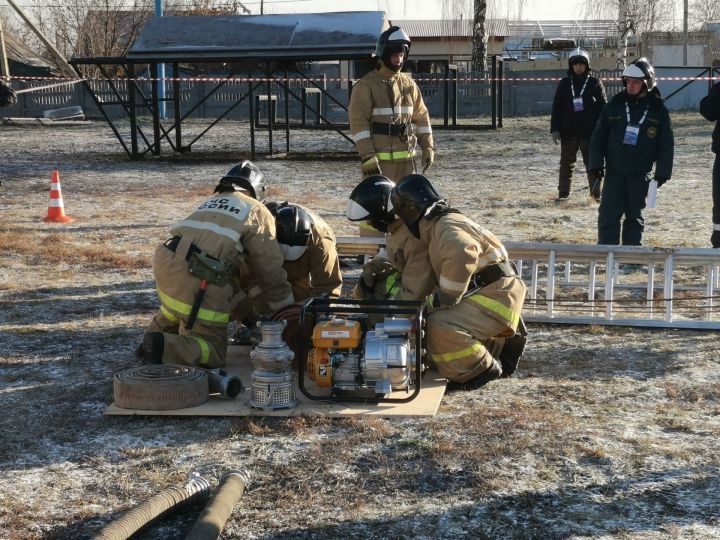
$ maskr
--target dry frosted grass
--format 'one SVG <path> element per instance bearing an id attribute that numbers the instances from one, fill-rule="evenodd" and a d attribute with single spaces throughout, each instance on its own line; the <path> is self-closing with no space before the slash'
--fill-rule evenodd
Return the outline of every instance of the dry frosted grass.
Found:
<path id="1" fill-rule="evenodd" d="M 0 167 L 0 405 L 5 413 L 0 418 L 0 538 L 90 538 L 106 522 L 162 488 L 182 482 L 194 470 L 215 481 L 229 468 L 248 468 L 256 478 L 227 526 L 225 538 L 716 538 L 720 529 L 720 396 L 717 337 L 714 333 L 594 327 L 532 326 L 528 352 L 517 377 L 491 384 L 480 392 L 448 394 L 433 419 L 105 418 L 101 413 L 112 397 L 111 373 L 135 363 L 132 352 L 157 304 L 150 263 L 155 244 L 167 238 L 168 228 L 211 192 L 218 178 L 248 149 L 244 125 L 222 125 L 204 150 L 226 150 L 220 161 L 203 154 L 137 162 L 127 161 L 107 128 L 100 124 L 84 129 L 2 128 L 3 158 Z M 431 178 L 453 203 L 507 241 L 595 242 L 596 209 L 579 190 L 561 207 L 554 203 L 559 152 L 550 140 L 548 118 L 509 119 L 499 132 L 438 132 L 438 157 Z M 675 178 L 661 190 L 659 211 L 648 213 L 646 243 L 658 246 L 706 246 L 710 231 L 710 125 L 687 113 L 674 116 L 678 147 Z M 270 196 L 315 207 L 341 235 L 355 234 L 357 227 L 344 219 L 345 199 L 358 180 L 356 160 L 257 160 L 271 182 Z M 78 221 L 62 226 L 44 224 L 51 168 L 60 169 L 66 211 Z M 304 152 L 347 150 L 334 134 L 310 132 L 293 133 L 293 146 Z M 155 528 L 140 538 L 180 538 L 192 526 L 197 510 Z M 586 185 L 579 169 L 576 185 Z"/>

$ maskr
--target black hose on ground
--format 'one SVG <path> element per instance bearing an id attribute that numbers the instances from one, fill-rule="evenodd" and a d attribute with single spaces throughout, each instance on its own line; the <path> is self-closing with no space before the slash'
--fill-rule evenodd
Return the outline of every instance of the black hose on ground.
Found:
<path id="1" fill-rule="evenodd" d="M 249 476 L 247 472 L 243 471 L 231 470 L 224 474 L 214 497 L 203 511 L 187 536 L 185 540 L 216 540 L 222 531 L 233 510 L 234 506 L 242 497 L 245 488 L 249 483 Z"/>
<path id="2" fill-rule="evenodd" d="M 180 509 L 208 499 L 210 492 L 210 485 L 208 481 L 197 475 L 184 486 L 173 486 L 162 491 L 128 511 L 119 518 L 106 525 L 94 538 L 94 540 L 126 540 L 141 529 L 161 518 Z"/>

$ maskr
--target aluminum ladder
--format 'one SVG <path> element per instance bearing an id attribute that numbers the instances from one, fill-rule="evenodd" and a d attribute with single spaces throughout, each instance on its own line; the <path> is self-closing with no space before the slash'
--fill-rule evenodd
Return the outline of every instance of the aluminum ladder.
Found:
<path id="1" fill-rule="evenodd" d="M 700 248 L 655 248 L 647 247 L 510 242 L 505 245 L 528 289 L 523 315 L 526 321 L 568 324 L 585 324 L 720 330 L 720 249 Z M 336 239 L 340 255 L 371 255 L 384 245 L 384 238 L 342 237 Z"/>

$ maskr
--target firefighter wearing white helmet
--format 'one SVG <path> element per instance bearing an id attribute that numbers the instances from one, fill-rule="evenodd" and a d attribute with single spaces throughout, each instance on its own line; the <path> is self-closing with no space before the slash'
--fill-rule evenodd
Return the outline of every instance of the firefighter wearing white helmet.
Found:
<path id="1" fill-rule="evenodd" d="M 264 197 L 265 185 L 262 173 L 248 160 L 227 171 L 216 187 L 214 195 L 200 204 L 187 218 L 173 225 L 170 230 L 171 238 L 156 248 L 153 265 L 160 307 L 146 330 L 143 343 L 136 351 L 144 363 L 180 364 L 212 368 L 224 365 L 227 349 L 227 327 L 232 309 L 247 295 L 245 288 L 252 277 L 261 289 L 268 307 L 268 315 L 293 302 L 294 298 L 283 267 L 283 256 L 276 240 L 275 218 L 261 202 Z"/>
<path id="2" fill-rule="evenodd" d="M 510 376 L 515 371 L 526 341 L 526 333 L 520 317 L 527 289 L 510 263 L 506 249 L 497 237 L 450 206 L 423 175 L 413 174 L 404 179 L 391 192 L 392 209 L 415 238 L 425 245 L 424 259 L 410 258 L 403 274 L 403 285 L 418 292 L 417 300 L 435 291 L 435 299 L 427 320 L 427 335 L 428 353 L 441 374 L 449 379 L 448 389 L 474 389 L 502 376 Z M 411 276 L 422 276 L 424 289 L 414 287 Z M 432 279 L 429 283 L 425 275 L 430 275 Z"/>
<path id="3" fill-rule="evenodd" d="M 551 119 L 551 133 L 553 141 L 561 147 L 557 202 L 568 199 L 571 191 L 572 181 L 578 150 L 580 151 L 586 171 L 588 171 L 588 152 L 590 137 L 602 110 L 607 101 L 604 86 L 599 79 L 591 75 L 590 58 L 585 50 L 578 48 L 569 54 L 567 75 L 559 82 L 554 98 Z M 601 186 L 600 179 L 588 174 L 588 185 L 591 197 L 598 201 L 600 196 Z"/>
<path id="4" fill-rule="evenodd" d="M 363 178 L 378 173 L 396 181 L 415 171 L 414 159 L 419 145 L 421 152 L 422 171 L 426 171 L 434 162 L 434 144 L 428 111 L 417 85 L 408 74 L 400 72 L 410 51 L 411 40 L 400 27 L 392 26 L 381 34 L 377 41 L 375 53 L 376 67 L 353 86 L 348 112 L 351 134 L 360 158 Z"/>
<path id="5" fill-rule="evenodd" d="M 672 177 L 674 150 L 674 138 L 669 114 L 657 89 L 654 68 L 647 59 L 641 57 L 626 67 L 622 74 L 625 89 L 612 98 L 603 110 L 596 128 L 591 137 L 590 152 L 590 169 L 593 174 L 602 175 L 604 166 L 606 170 L 598 218 L 598 243 L 608 245 L 641 245 L 644 228 L 644 210 L 650 182 L 653 177 L 659 188 Z"/>

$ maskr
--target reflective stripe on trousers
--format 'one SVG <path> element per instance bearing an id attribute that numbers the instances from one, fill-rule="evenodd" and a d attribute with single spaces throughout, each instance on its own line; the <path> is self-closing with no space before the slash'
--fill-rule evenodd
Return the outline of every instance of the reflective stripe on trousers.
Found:
<path id="1" fill-rule="evenodd" d="M 205 339 L 195 336 L 187 336 L 187 337 L 196 341 L 200 348 L 201 352 L 200 362 L 199 360 L 200 365 L 207 365 L 209 360 L 210 348 L 208 343 Z"/>
<path id="2" fill-rule="evenodd" d="M 472 294 L 466 298 L 480 305 L 499 316 L 503 320 L 507 321 L 512 328 L 516 329 L 519 323 L 520 315 L 507 306 L 491 298 L 478 294 Z"/>
<path id="3" fill-rule="evenodd" d="M 162 306 L 168 308 L 162 312 L 169 320 L 175 320 L 166 313 L 170 310 L 183 315 L 189 316 L 192 310 L 192 306 L 171 297 L 158 289 L 157 290 Z M 230 319 L 230 314 L 206 309 L 200 307 L 197 317 L 198 321 L 213 323 L 228 323 Z"/>
<path id="4" fill-rule="evenodd" d="M 474 342 L 471 346 L 461 350 L 449 353 L 433 353 L 432 356 L 433 361 L 438 362 L 449 362 L 474 355 L 476 354 L 485 348 L 483 344 L 479 342 Z"/>

